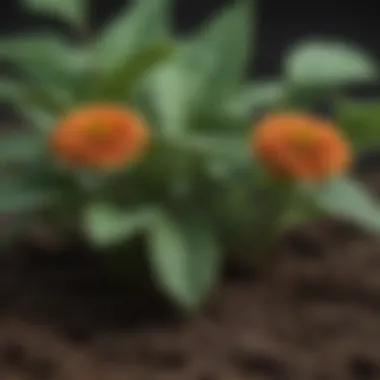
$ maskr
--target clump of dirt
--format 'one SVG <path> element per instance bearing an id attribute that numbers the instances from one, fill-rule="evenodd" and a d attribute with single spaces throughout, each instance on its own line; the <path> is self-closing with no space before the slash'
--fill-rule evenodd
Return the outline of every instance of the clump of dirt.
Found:
<path id="1" fill-rule="evenodd" d="M 120 380 L 124 379 L 159 380 L 233 380 L 244 379 L 277 380 L 363 380 L 380 379 L 380 242 L 349 224 L 327 220 L 307 225 L 285 237 L 270 266 L 260 279 L 250 280 L 227 276 L 223 284 L 214 296 L 205 312 L 190 320 L 182 318 L 171 309 L 167 302 L 154 292 L 152 285 L 138 291 L 131 286 L 111 283 L 100 261 L 93 255 L 82 249 L 73 249 L 55 253 L 33 253 L 28 250 L 1 254 L 0 272 L 0 379 L 5 380 Z"/>

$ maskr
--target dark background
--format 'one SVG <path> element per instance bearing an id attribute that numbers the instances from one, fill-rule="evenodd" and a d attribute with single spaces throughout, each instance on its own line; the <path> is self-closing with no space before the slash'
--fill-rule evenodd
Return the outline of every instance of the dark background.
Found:
<path id="1" fill-rule="evenodd" d="M 302 37 L 311 36 L 321 36 L 344 39 L 354 42 L 378 57 L 380 56 L 380 18 L 376 10 L 376 0 L 370 1 L 366 0 L 349 2 L 336 0 L 302 1 L 296 0 L 262 0 L 259 4 L 260 15 L 258 31 L 258 40 L 252 48 L 252 54 L 255 59 L 251 67 L 251 74 L 270 76 L 280 72 L 280 60 L 283 54 L 290 45 Z M 178 31 L 185 31 L 197 24 L 219 6 L 232 0 L 176 0 L 177 4 L 174 17 L 175 26 Z M 17 0 L 2 0 L 0 8 L 0 26 L 1 34 L 24 30 L 29 30 L 36 26 L 43 27 L 53 25 L 48 20 L 34 18 L 22 11 Z M 113 14 L 124 4 L 126 0 L 93 0 L 92 20 L 94 28 L 98 27 Z"/>

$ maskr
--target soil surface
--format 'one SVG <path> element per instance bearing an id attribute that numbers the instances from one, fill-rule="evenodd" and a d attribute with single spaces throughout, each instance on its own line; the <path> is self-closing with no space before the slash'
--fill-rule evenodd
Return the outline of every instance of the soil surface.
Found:
<path id="1" fill-rule="evenodd" d="M 189 321 L 174 314 L 164 301 L 147 289 L 137 292 L 109 281 L 96 257 L 77 249 L 53 254 L 24 251 L 1 255 L 0 270 L 0 380 L 7 380 L 206 380 L 254 379 L 263 380 L 365 380 L 380 379 L 380 242 L 351 226 L 335 221 L 320 221 L 293 232 L 285 238 L 269 267 L 258 280 L 243 279 L 229 274 L 203 313 Z"/>

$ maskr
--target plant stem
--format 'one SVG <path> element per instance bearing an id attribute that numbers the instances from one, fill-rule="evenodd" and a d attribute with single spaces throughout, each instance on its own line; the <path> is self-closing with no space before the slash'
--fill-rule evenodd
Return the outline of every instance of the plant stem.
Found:
<path id="1" fill-rule="evenodd" d="M 260 213 L 261 221 L 256 238 L 257 246 L 256 244 L 255 265 L 261 265 L 270 251 L 276 244 L 278 238 L 283 228 L 283 219 L 290 207 L 292 207 L 293 202 L 292 202 L 295 195 L 295 183 L 288 181 L 273 179 L 272 178 L 265 195 L 265 205 L 263 205 L 263 212 Z"/>

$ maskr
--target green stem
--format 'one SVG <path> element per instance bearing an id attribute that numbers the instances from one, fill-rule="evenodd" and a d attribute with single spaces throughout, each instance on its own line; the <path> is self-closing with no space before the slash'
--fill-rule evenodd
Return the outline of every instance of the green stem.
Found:
<path id="1" fill-rule="evenodd" d="M 258 228 L 257 232 L 256 241 L 258 244 L 256 245 L 255 262 L 256 265 L 261 265 L 270 251 L 276 244 L 279 236 L 283 229 L 283 221 L 287 212 L 292 206 L 296 188 L 295 183 L 288 181 L 272 179 L 267 189 L 267 190 L 264 208 L 261 214 L 261 223 Z"/>

